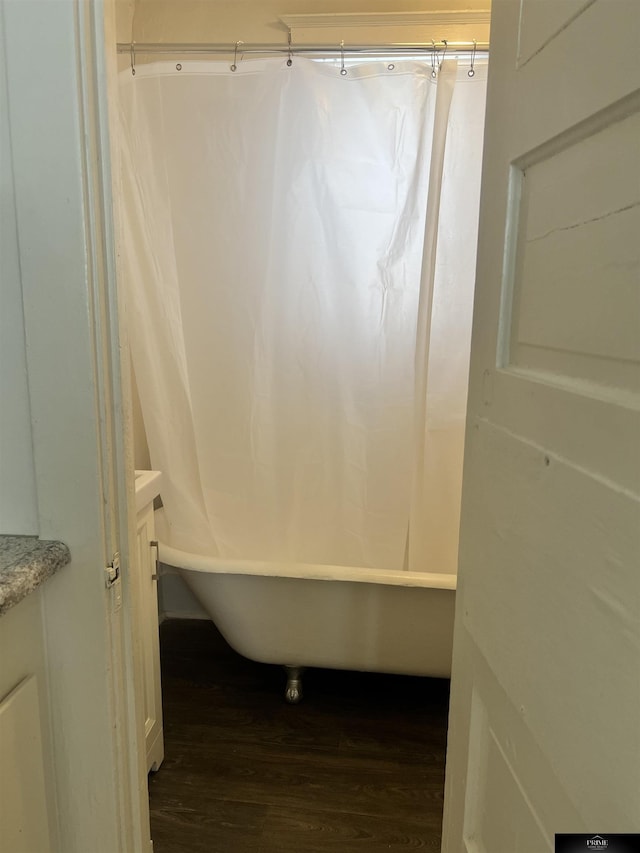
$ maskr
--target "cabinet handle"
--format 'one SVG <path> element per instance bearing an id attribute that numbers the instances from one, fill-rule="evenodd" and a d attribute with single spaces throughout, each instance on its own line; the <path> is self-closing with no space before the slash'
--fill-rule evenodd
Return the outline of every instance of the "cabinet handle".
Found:
<path id="1" fill-rule="evenodd" d="M 159 560 L 158 555 L 159 551 L 158 546 L 158 540 L 151 540 L 149 543 L 150 547 L 156 549 L 155 569 L 155 573 L 152 574 L 151 579 L 157 581 L 159 577 Z"/>

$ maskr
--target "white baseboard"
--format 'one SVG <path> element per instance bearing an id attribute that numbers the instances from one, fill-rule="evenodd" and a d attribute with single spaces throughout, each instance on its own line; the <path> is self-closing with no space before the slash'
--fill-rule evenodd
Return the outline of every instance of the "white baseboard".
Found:
<path id="1" fill-rule="evenodd" d="M 194 612 L 181 610 L 177 611 L 163 612 L 160 616 L 160 624 L 167 620 L 178 619 L 201 620 L 212 621 L 203 611 L 196 611 Z"/>

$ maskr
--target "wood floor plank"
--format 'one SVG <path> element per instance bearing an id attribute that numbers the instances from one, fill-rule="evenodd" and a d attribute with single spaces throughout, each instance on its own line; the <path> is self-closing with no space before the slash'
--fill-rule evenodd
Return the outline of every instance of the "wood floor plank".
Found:
<path id="1" fill-rule="evenodd" d="M 173 853 L 242 853 L 259 850 L 264 832 L 266 809 L 252 804 L 215 802 L 210 812 L 203 808 L 200 802 L 196 808 L 189 808 L 167 797 L 160 810 L 153 809 L 151 815 L 154 852 Z"/>
<path id="2" fill-rule="evenodd" d="M 165 748 L 166 758 L 159 772 L 150 776 L 150 810 L 155 853 L 216 853 L 274 853 L 278 851 L 337 851 L 341 853 L 439 849 L 444 779 L 448 685 L 447 681 L 311 669 L 305 675 L 305 698 L 299 706 L 288 706 L 283 700 L 284 676 L 279 668 L 249 662 L 232 651 L 209 622 L 171 620 L 161 627 Z"/>
<path id="3" fill-rule="evenodd" d="M 338 755 L 317 751 L 299 751 L 256 744 L 227 748 L 214 744 L 208 745 L 179 742 L 183 783 L 196 792 L 204 803 L 213 799 L 235 800 L 264 805 L 281 805 L 291 809 L 312 807 L 338 812 L 351 812 L 363 815 L 386 815 L 390 817 L 410 817 L 432 807 L 438 809 L 441 805 L 442 774 L 440 768 L 415 768 L 410 774 L 402 763 L 379 759 Z"/>
<path id="4" fill-rule="evenodd" d="M 293 812 L 281 809 L 270 809 L 265 822 L 262 850 L 267 851 L 279 850 L 283 853 L 340 853 L 361 851 L 361 853 L 404 853 L 408 850 L 439 851 L 441 838 L 439 823 L 430 827 L 427 822 L 416 820 L 399 820 L 392 822 L 386 819 L 369 817 L 365 820 L 341 813 L 316 812 L 310 809 Z"/>

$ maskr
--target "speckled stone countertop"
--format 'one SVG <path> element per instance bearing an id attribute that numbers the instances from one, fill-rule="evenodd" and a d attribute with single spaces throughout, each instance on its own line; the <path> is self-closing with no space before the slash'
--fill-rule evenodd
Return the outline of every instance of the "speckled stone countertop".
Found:
<path id="1" fill-rule="evenodd" d="M 27 536 L 0 535 L 0 616 L 20 601 L 62 567 L 69 563 L 71 558 L 69 550 L 62 542 L 41 540 L 37 537 Z"/>

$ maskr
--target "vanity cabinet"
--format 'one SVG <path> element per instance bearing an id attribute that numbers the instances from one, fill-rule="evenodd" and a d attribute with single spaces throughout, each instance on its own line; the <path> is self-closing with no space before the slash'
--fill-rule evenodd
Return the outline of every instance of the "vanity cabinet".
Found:
<path id="1" fill-rule="evenodd" d="M 136 550 L 133 577 L 136 584 L 136 620 L 137 644 L 141 665 L 140 683 L 138 687 L 139 706 L 143 709 L 147 767 L 147 771 L 157 771 L 164 757 L 161 682 L 159 646 L 156 562 L 157 552 L 154 519 L 153 501 L 159 492 L 160 472 L 136 472 Z M 150 487 L 149 482 L 153 474 L 158 475 Z"/>
<path id="2" fill-rule="evenodd" d="M 13 853 L 47 853 L 57 849 L 53 761 L 51 751 L 46 670 L 46 656 L 42 623 L 40 590 L 36 590 L 0 618 L 0 849 Z"/>

